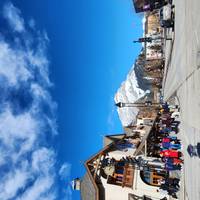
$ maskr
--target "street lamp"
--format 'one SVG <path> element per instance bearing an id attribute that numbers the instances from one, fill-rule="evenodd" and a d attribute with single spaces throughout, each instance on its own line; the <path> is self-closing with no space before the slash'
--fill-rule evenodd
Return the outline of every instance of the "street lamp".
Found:
<path id="1" fill-rule="evenodd" d="M 119 102 L 115 104 L 116 106 L 120 108 L 124 107 L 128 107 L 126 105 L 126 103 Z"/>
<path id="2" fill-rule="evenodd" d="M 127 107 L 145 107 L 149 106 L 158 105 L 158 103 L 152 103 L 152 101 L 148 100 L 143 103 L 127 103 L 119 102 L 115 104 L 116 106 L 120 108 Z"/>
<path id="3" fill-rule="evenodd" d="M 145 42 L 143 43 L 150 42 L 151 43 L 152 42 L 152 38 L 150 37 L 143 37 L 145 38 L 140 38 L 136 41 L 132 41 L 135 43 L 142 43 Z"/>

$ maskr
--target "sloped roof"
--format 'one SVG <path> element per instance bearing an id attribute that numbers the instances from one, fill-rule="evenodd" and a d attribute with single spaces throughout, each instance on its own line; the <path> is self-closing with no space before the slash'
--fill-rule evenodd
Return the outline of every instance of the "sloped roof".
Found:
<path id="1" fill-rule="evenodd" d="M 135 130 L 136 126 L 126 126 L 128 127 L 123 127 L 125 132 L 127 136 L 133 136 L 134 134 L 134 128 Z"/>
<path id="2" fill-rule="evenodd" d="M 142 4 L 143 6 L 144 2 L 143 0 L 132 0 L 135 10 L 136 13 L 140 12 L 144 12 L 143 9 Z"/>
<path id="3" fill-rule="evenodd" d="M 125 136 L 125 134 L 116 134 L 114 135 L 108 135 L 104 137 L 103 146 L 105 147 L 109 145 L 114 142 L 118 141 L 124 138 Z"/>
<path id="4" fill-rule="evenodd" d="M 103 153 L 104 152 L 111 147 L 113 142 L 117 140 L 117 141 L 121 139 L 126 135 L 124 134 L 117 134 L 119 135 L 106 136 L 105 139 L 107 136 L 106 143 L 106 144 L 102 150 L 101 150 L 86 161 L 85 164 L 84 164 L 87 171 L 83 178 L 81 182 L 81 189 L 80 187 L 81 195 L 81 199 L 84 200 L 103 200 L 105 195 L 104 192 L 104 188 L 101 187 L 101 185 L 96 183 L 95 179 L 91 173 L 91 172 L 88 165 L 90 161 L 91 161 L 99 156 L 99 154 Z"/>
<path id="5" fill-rule="evenodd" d="M 81 182 L 81 199 L 84 200 L 96 200 L 96 192 L 93 182 L 92 184 L 92 180 L 90 178 L 88 173 L 86 171 L 86 173 L 83 178 Z"/>
<path id="6" fill-rule="evenodd" d="M 104 137 L 104 148 L 87 160 L 84 165 L 85 165 L 87 171 L 83 178 L 81 182 L 81 189 L 80 187 L 81 195 L 81 199 L 84 200 L 104 200 L 105 198 L 105 193 L 104 188 L 102 188 L 101 184 L 97 184 L 91 172 L 88 164 L 94 159 L 98 157 L 100 154 L 104 153 L 110 148 L 113 146 L 113 142 L 119 141 L 120 140 L 124 138 L 126 134 L 116 134 L 114 135 L 109 135 Z"/>

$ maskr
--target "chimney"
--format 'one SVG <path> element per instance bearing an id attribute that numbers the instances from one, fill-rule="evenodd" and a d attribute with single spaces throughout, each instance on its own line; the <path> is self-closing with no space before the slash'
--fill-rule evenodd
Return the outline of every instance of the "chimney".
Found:
<path id="1" fill-rule="evenodd" d="M 78 178 L 74 179 L 71 183 L 73 191 L 74 190 L 80 190 L 81 182 L 82 181 Z"/>

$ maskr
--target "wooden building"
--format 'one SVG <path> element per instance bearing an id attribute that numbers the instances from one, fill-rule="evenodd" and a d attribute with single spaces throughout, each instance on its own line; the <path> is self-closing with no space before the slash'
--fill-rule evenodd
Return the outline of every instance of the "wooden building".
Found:
<path id="1" fill-rule="evenodd" d="M 145 124 L 143 132 L 138 131 L 141 127 L 134 126 L 133 131 L 126 134 L 109 135 L 104 138 L 104 148 L 90 158 L 85 163 L 86 173 L 81 181 L 80 186 L 81 196 L 82 200 L 114 200 L 143 199 L 148 198 L 154 200 L 161 199 L 165 197 L 157 191 L 159 184 L 160 186 L 159 180 L 165 177 L 166 173 L 163 169 L 163 165 L 159 159 L 145 156 L 145 144 L 149 134 L 151 131 L 151 126 L 147 125 L 146 127 Z"/>

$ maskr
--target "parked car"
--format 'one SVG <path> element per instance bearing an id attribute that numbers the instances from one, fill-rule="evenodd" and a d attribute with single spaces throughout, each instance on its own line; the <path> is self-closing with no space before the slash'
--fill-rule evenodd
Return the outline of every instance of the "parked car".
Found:
<path id="1" fill-rule="evenodd" d="M 164 6 L 160 9 L 160 23 L 161 27 L 166 28 L 173 28 L 174 26 L 174 14 L 173 7 L 174 9 L 173 5 L 169 4 L 168 4 Z"/>

